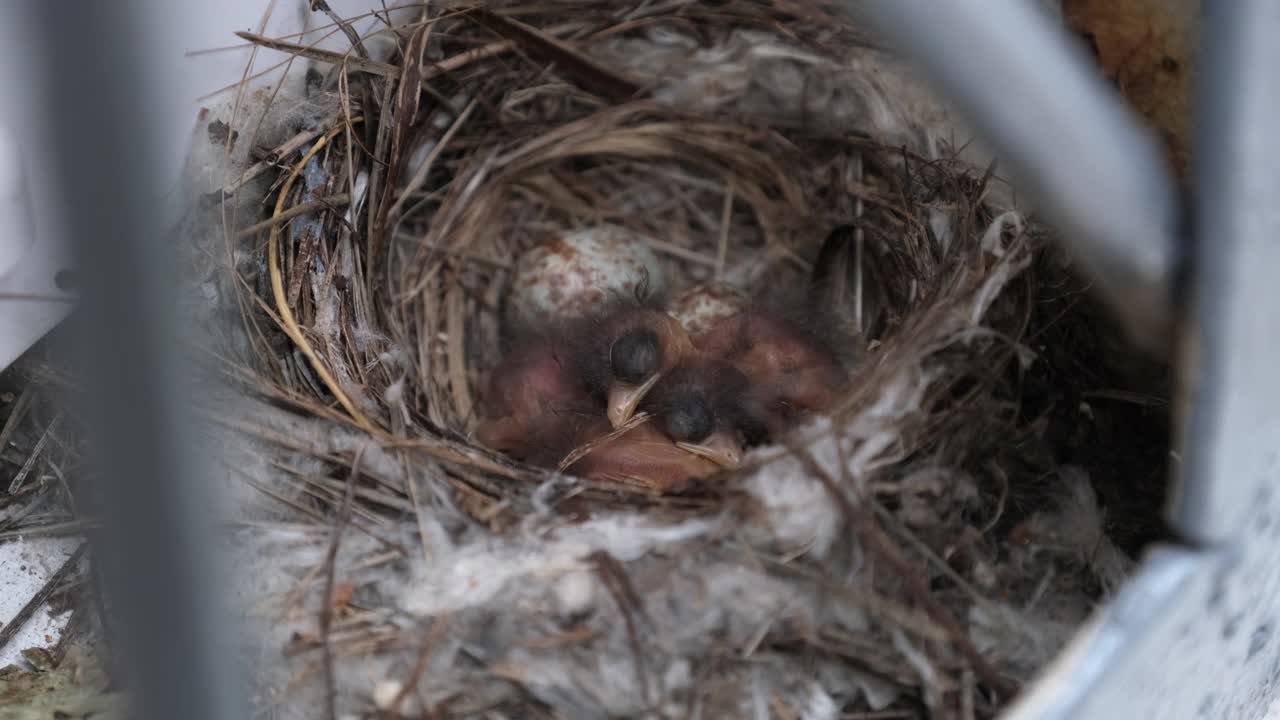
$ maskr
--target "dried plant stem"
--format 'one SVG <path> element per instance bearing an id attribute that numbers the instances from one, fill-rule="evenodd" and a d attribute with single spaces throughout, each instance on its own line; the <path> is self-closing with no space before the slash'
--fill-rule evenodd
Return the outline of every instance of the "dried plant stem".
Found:
<path id="1" fill-rule="evenodd" d="M 417 657 L 409 675 L 409 681 L 405 683 L 393 700 L 386 713 L 387 716 L 400 717 L 400 709 L 411 693 L 415 692 L 426 670 L 427 665 L 434 651 L 439 645 L 449 627 L 451 620 L 451 616 L 446 614 L 435 618 L 426 630 L 418 651 Z"/>
<path id="2" fill-rule="evenodd" d="M 250 237 L 263 230 L 278 226 L 297 217 L 317 210 L 332 209 L 350 203 L 350 196 L 347 192 L 337 194 L 294 206 L 279 215 L 247 227 L 239 232 L 240 237 Z"/>
<path id="3" fill-rule="evenodd" d="M 327 715 L 330 720 L 337 720 L 336 703 L 336 683 L 334 672 L 333 654 L 329 636 L 333 624 L 334 606 L 334 593 L 337 557 L 343 532 L 350 519 L 356 479 L 359 475 L 359 466 L 361 453 L 357 452 L 351 466 L 342 503 L 326 557 L 323 602 L 320 613 L 320 638 L 326 687 L 325 699 Z"/>
<path id="4" fill-rule="evenodd" d="M 27 477 L 35 466 L 42 454 L 47 443 L 61 421 L 63 415 L 59 413 L 54 418 L 39 439 L 22 467 L 13 479 L 8 489 L 8 495 L 16 495 L 25 482 Z"/>
<path id="5" fill-rule="evenodd" d="M 272 220 L 272 225 L 268 246 L 268 261 L 273 292 L 282 327 L 285 332 L 307 358 L 321 380 L 360 428 L 371 433 L 376 433 L 375 427 L 365 415 L 355 406 L 314 350 L 299 326 L 288 304 L 281 269 L 279 252 L 281 225 L 277 219 L 284 211 L 284 207 L 293 184 L 307 163 L 328 143 L 345 130 L 346 126 L 342 125 L 323 135 L 293 168 L 280 189 Z M 352 122 L 359 122 L 364 119 L 358 116 Z"/>
<path id="6" fill-rule="evenodd" d="M 4 451 L 27 412 L 33 399 L 35 392 L 33 385 L 28 385 L 23 390 L 11 408 L 3 427 L 0 431 L 0 452 Z"/>
<path id="7" fill-rule="evenodd" d="M 266 157 L 250 166 L 236 179 L 224 186 L 221 194 L 225 197 L 233 196 L 241 189 L 268 169 L 277 167 L 281 160 L 317 138 L 323 131 L 316 129 L 307 129 L 292 137 L 268 153 Z M 330 121 L 337 121 L 336 116 Z"/>

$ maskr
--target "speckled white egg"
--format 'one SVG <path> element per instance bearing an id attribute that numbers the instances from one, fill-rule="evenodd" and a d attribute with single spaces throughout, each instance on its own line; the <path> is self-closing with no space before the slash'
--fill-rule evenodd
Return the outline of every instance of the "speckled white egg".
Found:
<path id="1" fill-rule="evenodd" d="M 579 316 L 613 297 L 647 297 L 663 292 L 666 279 L 658 259 L 641 237 L 627 230 L 613 226 L 600 226 L 554 237 L 524 252 L 516 261 L 513 283 L 506 307 L 506 321 L 526 327 L 544 325 L 551 319 Z"/>
<path id="2" fill-rule="evenodd" d="M 692 287 L 675 298 L 670 304 L 668 311 L 691 335 L 702 335 L 721 321 L 745 311 L 749 305 L 749 299 L 745 293 L 725 283 L 711 282 Z"/>

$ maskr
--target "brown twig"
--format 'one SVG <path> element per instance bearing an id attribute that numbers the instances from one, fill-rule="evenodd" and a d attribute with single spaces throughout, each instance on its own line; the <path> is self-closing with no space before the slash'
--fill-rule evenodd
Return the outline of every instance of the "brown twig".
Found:
<path id="1" fill-rule="evenodd" d="M 4 451 L 8 446 L 11 439 L 25 417 L 36 393 L 35 384 L 30 382 L 23 389 L 11 408 L 3 427 L 0 431 L 0 452 Z"/>
<path id="2" fill-rule="evenodd" d="M 294 206 L 278 215 L 245 228 L 237 233 L 240 238 L 251 237 L 262 231 L 267 230 L 293 219 L 299 216 L 319 210 L 335 210 L 350 203 L 350 195 L 346 193 L 339 193 Z"/>
<path id="3" fill-rule="evenodd" d="M 634 617 L 643 613 L 643 604 L 623 566 L 616 558 L 604 551 L 595 551 L 588 557 L 596 567 L 597 573 L 615 601 L 624 620 L 633 657 L 637 681 L 646 704 L 651 702 L 651 692 L 643 648 Z"/>
<path id="4" fill-rule="evenodd" d="M 640 86 L 620 73 L 602 65 L 575 48 L 545 32 L 519 21 L 483 7 L 476 7 L 471 14 L 480 22 L 501 36 L 518 43 L 532 55 L 545 62 L 554 63 L 557 69 L 585 89 L 611 101 L 620 102 L 635 99 L 642 93 Z"/>
<path id="5" fill-rule="evenodd" d="M 327 15 L 331 20 L 347 37 L 356 53 L 363 59 L 369 59 L 369 54 L 360 37 L 350 23 L 333 11 L 325 0 L 310 0 L 310 9 L 314 12 L 318 11 Z"/>
<path id="6" fill-rule="evenodd" d="M 336 65 L 345 64 L 348 68 L 394 80 L 401 74 L 396 65 L 351 56 L 347 54 L 325 50 L 308 45 L 280 40 L 249 32 L 236 32 L 237 36 L 259 46 Z M 424 82 L 444 74 L 454 72 L 472 63 L 504 53 L 516 46 L 508 39 L 468 50 L 425 67 L 420 79 Z M 549 28 L 545 31 L 553 35 L 565 34 L 582 27 L 581 23 L 574 22 L 561 24 Z"/>
<path id="7" fill-rule="evenodd" d="M 370 432 L 376 432 L 373 424 L 354 404 L 316 352 L 301 330 L 289 306 L 281 272 L 279 243 L 280 225 L 273 223 L 268 243 L 268 265 L 274 297 L 282 328 L 308 360 L 321 380 L 358 426 Z M 292 185 L 308 161 L 346 127 L 340 126 L 321 137 L 293 168 L 281 187 L 273 215 L 281 214 Z"/>
<path id="8" fill-rule="evenodd" d="M 325 578 L 322 605 L 320 613 L 320 639 L 326 687 L 325 700 L 328 720 L 337 720 L 336 703 L 336 685 L 332 651 L 329 641 L 329 634 L 332 626 L 334 609 L 334 591 L 337 557 L 342 535 L 346 525 L 350 518 L 355 485 L 359 472 L 361 454 L 358 450 L 353 460 L 344 495 L 325 560 Z"/>
<path id="9" fill-rule="evenodd" d="M 400 717 L 400 709 L 410 694 L 417 689 L 425 672 L 433 651 L 439 644 L 451 621 L 451 615 L 443 615 L 436 618 L 426 630 L 414 664 L 409 675 L 409 679 L 397 694 L 386 711 L 386 717 Z M 426 712 L 432 712 L 429 707 Z"/>
<path id="10" fill-rule="evenodd" d="M 63 415 L 60 411 L 49 424 L 39 439 L 24 464 L 12 480 L 8 489 L 8 494 L 13 495 L 18 493 L 30 473 L 41 456 L 52 435 L 62 420 Z"/>

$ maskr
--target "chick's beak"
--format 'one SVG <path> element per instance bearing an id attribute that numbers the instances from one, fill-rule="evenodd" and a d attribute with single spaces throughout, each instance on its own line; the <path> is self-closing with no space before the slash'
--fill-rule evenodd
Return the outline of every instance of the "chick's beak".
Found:
<path id="1" fill-rule="evenodd" d="M 607 416 L 613 428 L 619 428 L 632 418 L 637 408 L 645 396 L 659 380 L 663 373 L 657 372 L 638 386 L 615 382 L 609 389 L 607 399 Z"/>
<path id="2" fill-rule="evenodd" d="M 676 319 L 664 313 L 656 315 L 651 325 L 658 338 L 662 359 L 660 369 L 639 385 L 628 384 L 615 381 L 609 390 L 607 398 L 607 416 L 615 429 L 621 426 L 631 419 L 644 398 L 665 373 L 691 357 L 695 352 L 694 346 L 687 333 Z"/>
<path id="3" fill-rule="evenodd" d="M 715 432 L 702 443 L 676 442 L 677 447 L 711 461 L 723 468 L 729 468 L 736 467 L 742 459 L 743 451 L 741 444 L 730 433 L 722 432 Z"/>

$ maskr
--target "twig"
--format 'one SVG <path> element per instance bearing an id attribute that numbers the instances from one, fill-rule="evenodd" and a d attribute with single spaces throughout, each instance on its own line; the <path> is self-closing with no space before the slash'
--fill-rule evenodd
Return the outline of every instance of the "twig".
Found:
<path id="1" fill-rule="evenodd" d="M 233 196 L 244 186 L 267 170 L 273 168 L 278 168 L 281 161 L 321 135 L 323 131 L 317 128 L 302 131 L 268 153 L 266 157 L 248 168 L 236 179 L 222 188 L 223 197 Z M 337 122 L 340 118 L 335 115 L 320 124 L 320 128 Z"/>
<path id="2" fill-rule="evenodd" d="M 400 195 L 389 207 L 386 217 L 394 221 L 412 193 L 421 187 L 437 161 L 458 131 L 464 126 L 468 118 L 478 104 L 476 99 L 472 99 L 458 115 L 415 172 L 403 189 Z"/>
<path id="3" fill-rule="evenodd" d="M 399 691 L 386 711 L 387 717 L 399 717 L 401 707 L 410 694 L 416 690 L 425 671 L 433 650 L 437 647 L 442 636 L 449 626 L 451 619 L 450 615 L 446 614 L 437 617 L 427 630 L 408 680 Z"/>
<path id="4" fill-rule="evenodd" d="M 965 657 L 974 670 L 991 688 L 1007 698 L 1016 692 L 1015 686 L 998 672 L 973 645 L 961 624 L 931 593 L 927 583 L 898 553 L 886 537 L 875 516 L 864 507 L 855 505 L 827 472 L 805 448 L 795 448 L 794 454 L 824 486 L 841 507 L 845 516 L 854 519 L 853 528 L 866 548 L 876 554 L 901 580 L 930 617 L 947 631 L 958 652 Z"/>
<path id="5" fill-rule="evenodd" d="M 360 487 L 355 490 L 356 497 L 404 512 L 412 512 L 414 508 L 412 503 L 390 493 L 371 488 Z M 306 482 L 328 490 L 341 490 L 344 485 L 342 481 L 321 476 L 310 476 L 300 475 Z"/>
<path id="6" fill-rule="evenodd" d="M 1120 389 L 1104 388 L 1106 389 L 1088 390 L 1081 393 L 1082 397 L 1086 399 L 1093 399 L 1110 400 L 1135 404 L 1147 407 L 1164 407 L 1168 405 L 1168 399 L 1143 393 L 1128 391 Z"/>
<path id="7" fill-rule="evenodd" d="M 37 489 L 38 496 L 28 501 L 27 505 L 22 509 L 17 511 L 10 517 L 0 522 L 0 533 L 17 527 L 25 519 L 30 516 L 43 507 L 50 497 L 50 493 L 45 488 Z"/>
<path id="8" fill-rule="evenodd" d="M 447 370 L 454 403 L 457 413 L 464 418 L 472 415 L 474 407 L 467 380 L 467 361 L 466 346 L 463 340 L 466 334 L 466 310 L 464 293 L 461 284 L 453 284 L 446 293 L 445 302 L 445 317 L 448 340 L 446 351 Z"/>
<path id="9" fill-rule="evenodd" d="M 718 245 L 715 263 L 715 277 L 717 281 L 722 280 L 724 274 L 732 212 L 735 195 L 735 185 L 734 180 L 731 175 L 726 184 L 718 241 Z"/>
<path id="10" fill-rule="evenodd" d="M 73 516 L 79 516 L 79 509 L 74 495 L 63 471 L 56 463 L 49 461 L 48 467 L 58 481 L 66 497 L 68 508 Z"/>
<path id="11" fill-rule="evenodd" d="M 791 577 L 803 578 L 812 582 L 823 592 L 831 593 L 867 612 L 872 616 L 906 629 L 915 635 L 931 641 L 942 642 L 949 636 L 947 630 L 927 615 L 916 609 L 903 607 L 889 601 L 874 591 L 841 582 L 827 575 L 771 558 L 763 558 L 767 565 Z"/>
<path id="12" fill-rule="evenodd" d="M 400 68 L 395 65 L 354 57 L 348 54 L 325 50 L 307 45 L 280 40 L 249 32 L 236 32 L 237 36 L 259 46 L 340 66 L 344 64 L 352 69 L 395 80 L 400 76 Z M 425 82 L 441 75 L 455 71 L 473 62 L 495 56 L 512 49 L 516 44 L 508 39 L 471 49 L 424 67 L 421 80 Z M 564 34 L 583 27 L 581 23 L 574 22 L 553 26 L 544 31 L 549 34 L 556 35 Z"/>
<path id="13" fill-rule="evenodd" d="M 393 237 L 398 241 L 414 243 L 420 245 L 425 249 L 450 258 L 459 258 L 480 263 L 508 271 L 514 267 L 514 262 L 508 259 L 502 259 L 490 257 L 464 249 L 454 248 L 426 242 L 420 237 L 403 232 L 396 232 Z"/>
<path id="14" fill-rule="evenodd" d="M 278 215 L 245 228 L 237 233 L 240 238 L 250 237 L 263 230 L 269 229 L 304 214 L 323 209 L 335 209 L 350 203 L 350 195 L 346 193 L 340 193 L 331 196 L 325 197 L 309 202 L 296 205 Z"/>
<path id="15" fill-rule="evenodd" d="M 13 479 L 7 491 L 11 495 L 16 494 L 22 487 L 28 475 L 41 455 L 50 438 L 51 434 L 55 431 L 63 416 L 61 410 L 50 423 L 36 444 L 25 463 Z"/>
<path id="16" fill-rule="evenodd" d="M 75 568 L 88 547 L 88 543 L 82 543 L 55 573 L 51 576 L 34 596 L 17 612 L 7 625 L 0 629 L 0 650 L 4 649 L 17 633 L 34 614 L 63 583 L 66 578 Z"/>
<path id="17" fill-rule="evenodd" d="M 700 253 L 680 246 L 673 243 L 653 238 L 644 237 L 645 243 L 657 250 L 688 261 L 711 267 L 715 267 L 717 263 L 716 258 L 710 258 Z"/>
<path id="18" fill-rule="evenodd" d="M 939 555 L 900 521 L 882 504 L 873 500 L 872 503 L 874 512 L 885 524 L 890 526 L 902 538 L 960 588 L 973 598 L 975 602 L 993 610 L 996 606 L 992 601 L 980 593 L 978 589 L 969 582 Z"/>
<path id="19" fill-rule="evenodd" d="M 385 185 L 389 190 L 402 183 L 407 150 L 417 126 L 418 112 L 423 90 L 427 87 L 422 79 L 427 44 L 430 36 L 430 25 L 424 25 L 413 32 L 405 46 L 392 106 L 382 116 L 379 134 L 386 128 L 390 129 L 389 157 L 386 157 Z M 368 263 L 371 268 L 382 267 L 389 244 L 387 239 L 388 222 L 392 212 L 407 198 L 407 193 L 402 194 L 395 203 L 388 204 L 390 192 L 370 207 L 370 234 L 368 238 Z M 436 147 L 426 165 L 428 169 L 440 147 Z M 441 105 L 452 108 L 452 104 L 445 98 Z M 385 148 L 380 139 L 379 149 Z"/>
<path id="20" fill-rule="evenodd" d="M 606 551 L 595 551 L 588 558 L 596 565 L 597 573 L 617 604 L 623 617 L 634 660 L 636 676 L 645 703 L 651 702 L 651 693 L 643 650 L 635 622 L 635 615 L 641 613 L 643 606 L 639 596 L 620 562 Z"/>
<path id="21" fill-rule="evenodd" d="M 272 38 L 255 33 L 241 31 L 234 34 L 240 38 L 259 46 L 339 66 L 345 65 L 349 68 L 387 78 L 397 78 L 400 73 L 399 68 L 395 65 L 352 56 L 348 53 L 338 52 Z"/>
<path id="22" fill-rule="evenodd" d="M 581 87 L 604 98 L 618 103 L 634 99 L 642 92 L 639 85 L 621 74 L 598 63 L 580 51 L 557 39 L 548 33 L 496 12 L 481 7 L 473 9 L 472 14 L 478 21 L 505 38 L 516 41 L 533 55 L 546 62 L 556 64 L 558 69 Z"/>
<path id="23" fill-rule="evenodd" d="M 5 542 L 22 538 L 47 537 L 57 537 L 82 534 L 86 530 L 97 528 L 100 524 L 94 520 L 71 520 L 73 521 L 57 522 L 44 525 L 31 526 L 20 529 L 0 532 L 0 542 Z"/>
<path id="24" fill-rule="evenodd" d="M 70 610 L 71 614 L 62 630 L 61 635 L 50 652 L 53 667 L 56 668 L 61 665 L 74 638 L 80 631 L 85 621 L 85 611 L 79 607 L 74 607 Z"/>
<path id="25" fill-rule="evenodd" d="M 557 473 L 564 473 L 568 468 L 576 463 L 595 449 L 627 433 L 647 421 L 650 417 L 648 413 L 642 411 L 635 414 L 627 422 L 605 435 L 588 441 L 570 451 L 557 465 Z"/>
<path id="26" fill-rule="evenodd" d="M 273 292 L 282 328 L 309 361 L 318 376 L 357 425 L 368 432 L 375 432 L 374 426 L 349 398 L 317 354 L 301 330 L 287 302 L 280 265 L 280 224 L 273 224 L 268 243 L 268 263 Z M 322 136 L 294 167 L 280 189 L 273 216 L 280 215 L 287 200 L 289 191 L 304 167 L 324 146 L 344 130 L 346 126 L 342 125 Z M 352 122 L 359 122 L 364 118 L 355 118 Z"/>
<path id="27" fill-rule="evenodd" d="M 6 419 L 3 429 L 0 429 L 0 453 L 5 450 L 29 408 L 35 391 L 35 383 L 27 385 L 19 396 Z"/>
<path id="28" fill-rule="evenodd" d="M 346 36 L 359 56 L 363 59 L 369 59 L 369 54 L 360 37 L 348 22 L 331 9 L 325 0 L 310 0 L 310 7 L 313 12 L 319 11 L 327 15 L 341 30 Z"/>
<path id="29" fill-rule="evenodd" d="M 976 716 L 974 696 L 975 692 L 975 678 L 972 670 L 966 669 L 961 676 L 960 703 L 960 710 L 961 720 L 974 720 Z"/>
<path id="30" fill-rule="evenodd" d="M 357 451 L 352 463 L 343 500 L 326 558 L 325 580 L 320 618 L 320 639 L 326 686 L 326 709 L 329 720 L 337 720 L 336 703 L 336 683 L 334 673 L 332 649 L 329 640 L 333 617 L 334 591 L 337 556 L 343 531 L 350 518 L 356 479 L 359 473 L 359 468 L 362 451 Z"/>
<path id="31" fill-rule="evenodd" d="M 399 464 L 402 470 L 402 475 L 407 492 L 410 499 L 411 509 L 414 514 L 423 553 L 424 567 L 430 568 L 434 565 L 430 542 L 430 534 L 424 514 L 424 509 L 417 492 L 418 477 L 410 471 L 409 462 L 403 453 L 399 453 Z"/>

